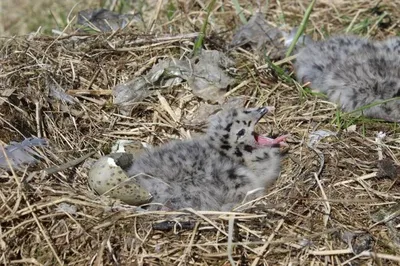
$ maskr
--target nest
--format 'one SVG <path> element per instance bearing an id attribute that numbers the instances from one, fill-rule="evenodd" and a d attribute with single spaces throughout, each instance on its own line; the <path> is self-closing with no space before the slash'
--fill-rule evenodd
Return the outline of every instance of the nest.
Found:
<path id="1" fill-rule="evenodd" d="M 274 70 L 263 65 L 260 59 L 243 49 L 232 51 L 228 55 L 236 61 L 236 82 L 227 97 L 246 96 L 246 106 L 274 105 L 276 109 L 275 114 L 259 124 L 263 131 L 272 134 L 290 133 L 289 150 L 282 163 L 282 174 L 276 183 L 266 191 L 265 196 L 247 205 L 239 212 L 211 212 L 188 209 L 177 212 L 146 212 L 97 195 L 89 189 L 87 183 L 88 162 L 108 153 L 112 142 L 119 139 L 136 140 L 156 145 L 178 138 L 187 138 L 202 132 L 202 127 L 186 123 L 203 101 L 197 97 L 183 84 L 160 89 L 140 103 L 130 116 L 121 115 L 113 104 L 111 92 L 116 85 L 145 73 L 160 59 L 184 56 L 193 49 L 193 34 L 175 34 L 163 39 L 159 36 L 139 34 L 134 28 L 114 33 L 89 35 L 73 34 L 59 37 L 32 36 L 1 39 L 0 140 L 4 144 L 32 136 L 48 138 L 50 147 L 35 149 L 43 157 L 39 164 L 20 171 L 2 171 L 0 178 L 0 264 L 63 265 L 231 265 L 310 265 L 363 264 L 396 265 L 400 262 L 398 229 L 388 214 L 397 212 L 400 195 L 397 178 L 400 154 L 399 129 L 395 124 L 359 118 L 355 119 L 339 116 L 335 105 L 308 93 L 296 82 L 284 79 Z M 373 5 L 366 1 L 349 10 L 346 4 L 319 3 L 311 17 L 310 27 L 317 36 L 325 24 L 331 33 L 345 29 L 353 18 L 359 22 L 366 16 L 374 16 L 366 11 L 356 14 L 360 7 L 373 9 Z M 204 42 L 207 49 L 223 49 L 231 33 L 214 34 L 227 26 L 234 12 L 229 5 L 226 13 L 220 14 L 210 27 L 210 37 Z M 199 27 L 205 18 L 205 12 L 188 14 L 196 19 L 192 24 L 180 16 L 168 26 L 189 33 L 190 26 Z M 381 29 L 379 23 L 368 26 L 368 33 L 379 38 L 394 34 L 399 25 Z M 287 20 L 299 23 L 302 14 L 286 1 L 281 1 Z M 317 130 L 334 131 L 337 135 L 322 139 L 315 147 L 309 144 L 310 134 Z M 267 17 L 272 21 L 278 21 L 280 6 L 271 3 Z M 388 12 L 400 8 L 396 3 L 387 1 Z M 376 137 L 379 131 L 387 132 L 383 141 Z M 164 23 L 154 29 L 167 33 Z M 336 14 L 344 14 L 349 17 L 343 20 Z M 286 62 L 285 67 L 289 73 L 292 67 Z M 397 13 L 393 12 L 391 19 L 395 22 Z M 57 96 L 60 91 L 64 92 L 63 97 Z"/>

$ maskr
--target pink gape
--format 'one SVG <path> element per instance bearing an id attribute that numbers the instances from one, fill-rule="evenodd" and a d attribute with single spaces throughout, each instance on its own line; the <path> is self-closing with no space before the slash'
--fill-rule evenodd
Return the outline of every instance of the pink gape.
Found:
<path id="1" fill-rule="evenodd" d="M 283 146 L 287 146 L 289 145 L 285 142 L 286 138 L 290 135 L 286 135 L 280 136 L 274 139 L 260 135 L 256 134 L 258 135 L 255 135 L 255 139 L 258 144 L 262 146 L 272 146 L 276 145 Z M 275 107 L 271 106 L 266 106 L 266 109 L 267 107 L 269 113 L 274 111 L 275 109 Z"/>
<path id="2" fill-rule="evenodd" d="M 290 135 L 286 135 L 280 136 L 276 138 L 275 139 L 259 135 L 258 135 L 256 139 L 256 140 L 259 145 L 266 146 L 270 146 L 277 145 L 277 144 L 281 146 L 287 146 L 289 145 L 285 142 L 286 138 Z"/>

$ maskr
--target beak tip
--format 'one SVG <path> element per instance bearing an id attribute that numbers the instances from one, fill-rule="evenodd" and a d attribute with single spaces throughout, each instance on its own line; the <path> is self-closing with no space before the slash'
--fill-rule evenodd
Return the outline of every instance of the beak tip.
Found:
<path id="1" fill-rule="evenodd" d="M 274 112 L 275 111 L 275 107 L 273 106 L 267 106 L 265 107 L 267 110 L 267 112 Z"/>
<path id="2" fill-rule="evenodd" d="M 257 110 L 261 115 L 265 115 L 265 114 L 273 112 L 276 109 L 272 106 L 267 106 L 263 107 L 258 108 L 258 110 Z"/>

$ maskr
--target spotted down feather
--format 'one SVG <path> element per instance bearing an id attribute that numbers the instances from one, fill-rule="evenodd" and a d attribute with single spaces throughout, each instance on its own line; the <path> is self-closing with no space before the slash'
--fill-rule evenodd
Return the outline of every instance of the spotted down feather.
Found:
<path id="1" fill-rule="evenodd" d="M 231 109 L 223 111 L 211 117 L 206 135 L 196 139 L 180 141 L 174 141 L 148 151 L 133 161 L 127 172 L 130 176 L 134 176 L 137 182 L 151 193 L 153 197 L 150 209 L 179 209 L 189 207 L 199 210 L 217 210 L 228 211 L 246 199 L 261 195 L 262 191 L 276 179 L 280 172 L 280 148 L 273 146 L 262 146 L 257 143 L 257 135 L 254 130 L 255 125 L 267 111 L 267 108 L 254 108 L 250 109 Z M 261 188 L 261 190 L 246 197 L 248 193 Z"/>
<path id="2" fill-rule="evenodd" d="M 382 119 L 396 122 L 400 121 L 400 99 L 389 100 L 400 95 L 400 38 L 393 38 L 378 42 L 354 36 L 345 35 L 333 37 L 324 41 L 314 42 L 300 50 L 295 63 L 295 68 L 297 80 L 302 83 L 309 83 L 309 87 L 316 91 L 326 94 L 329 100 L 338 104 L 343 111 L 350 112 L 356 110 L 361 110 L 359 113 L 369 117 Z"/>

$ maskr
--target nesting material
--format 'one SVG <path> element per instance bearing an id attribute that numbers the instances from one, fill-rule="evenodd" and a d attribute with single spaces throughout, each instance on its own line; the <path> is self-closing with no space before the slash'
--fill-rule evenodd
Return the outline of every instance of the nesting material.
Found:
<path id="1" fill-rule="evenodd" d="M 202 1 L 195 1 L 174 13 L 172 21 L 168 16 L 167 6 L 150 6 L 153 13 L 142 16 L 156 35 L 142 34 L 130 29 L 109 34 L 87 35 L 65 32 L 68 36 L 49 37 L 41 36 L 2 38 L 0 42 L 0 140 L 2 145 L 34 136 L 48 139 L 49 147 L 38 150 L 42 158 L 37 165 L 14 172 L 0 170 L 0 264 L 71 265 L 186 265 L 229 265 L 229 257 L 238 265 L 375 265 L 398 265 L 400 260 L 398 233 L 398 200 L 400 193 L 397 176 L 377 176 L 382 167 L 377 164 L 380 156 L 398 166 L 400 157 L 399 128 L 393 123 L 385 123 L 363 118 L 353 120 L 338 115 L 336 105 L 310 94 L 271 68 L 259 68 L 262 62 L 249 51 L 237 48 L 228 54 L 234 61 L 235 82 L 229 86 L 227 98 L 244 96 L 246 107 L 271 105 L 275 107 L 275 113 L 260 120 L 256 130 L 271 136 L 291 132 L 288 138 L 289 150 L 283 160 L 281 175 L 263 196 L 243 206 L 236 212 L 216 212 L 187 209 L 179 211 L 139 211 L 131 206 L 108 201 L 88 189 L 89 159 L 63 169 L 58 166 L 93 153 L 92 161 L 110 153 L 112 144 L 118 139 L 133 140 L 158 146 L 175 139 L 185 139 L 205 132 L 201 117 L 191 124 L 199 106 L 218 105 L 195 96 L 188 86 L 180 84 L 158 90 L 140 102 L 130 115 L 123 115 L 113 103 L 112 89 L 117 85 L 147 73 L 162 59 L 187 57 L 192 49 L 196 31 L 204 22 L 206 11 L 200 7 Z M 380 6 L 391 17 L 392 25 L 384 28 L 374 10 L 376 2 L 345 1 L 317 1 L 306 30 L 317 40 L 325 30 L 331 35 L 350 27 L 355 34 L 372 36 L 378 40 L 394 35 L 400 30 L 395 22 L 400 20 L 400 2 L 383 0 Z M 231 6 L 217 1 L 208 24 L 204 50 L 220 50 L 228 45 L 234 30 L 240 25 Z M 267 19 L 278 25 L 282 14 L 287 24 L 298 25 L 307 1 L 269 1 Z M 311 133 L 320 130 L 336 132 L 336 136 L 322 139 L 311 148 L 307 145 Z M 66 101 L 50 95 L 50 83 L 75 100 Z M 355 245 L 354 239 L 366 235 L 366 245 Z M 245 15 L 254 8 L 247 2 L 241 2 Z M 378 143 L 375 139 L 380 130 L 387 136 Z M 291 64 L 281 64 L 288 76 L 291 71 Z M 377 219 L 372 215 L 381 208 L 385 214 Z M 343 239 L 341 234 L 344 230 L 354 237 Z M 324 155 L 322 172 L 318 175 L 321 164 L 319 153 Z M 50 175 L 42 169 L 57 167 Z M 355 130 L 343 131 L 357 124 Z M 2 93 L 7 89 L 13 93 Z"/>

